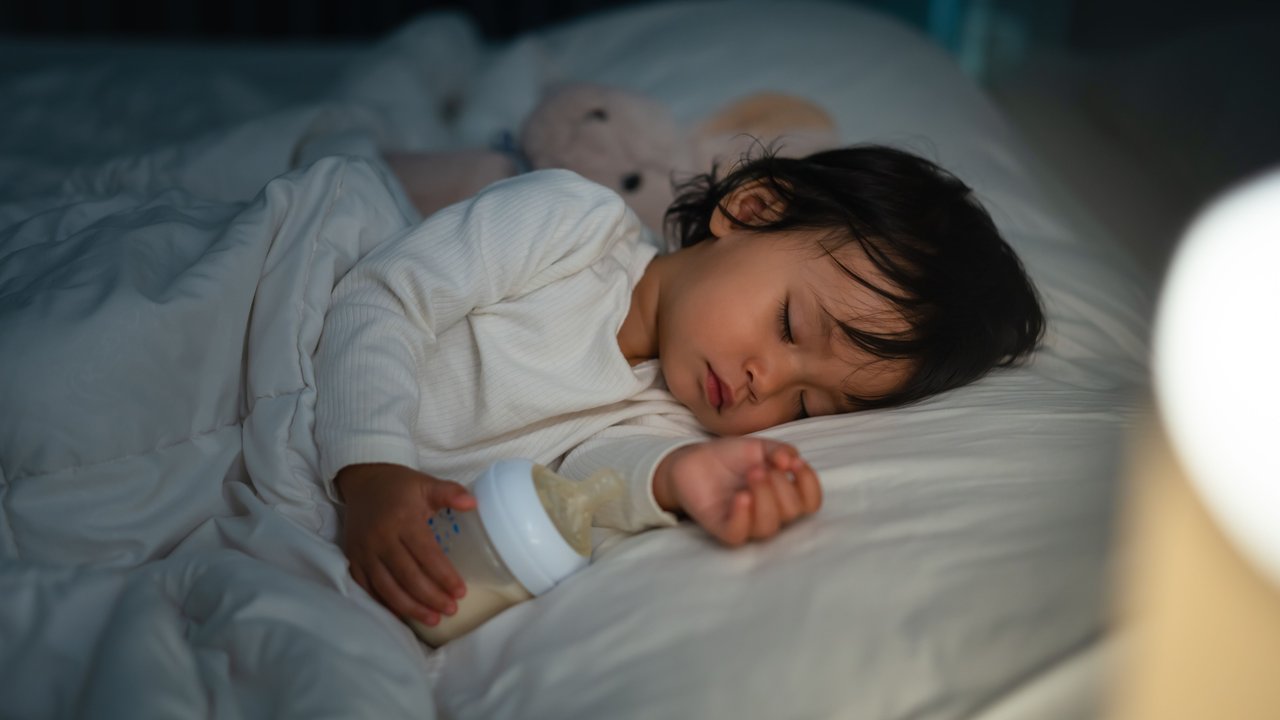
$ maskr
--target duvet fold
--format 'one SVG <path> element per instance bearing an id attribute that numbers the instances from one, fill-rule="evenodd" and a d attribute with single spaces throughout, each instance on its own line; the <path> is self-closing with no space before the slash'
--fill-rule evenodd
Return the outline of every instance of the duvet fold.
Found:
<path id="1" fill-rule="evenodd" d="M 113 717 L 172 717 L 196 710 L 214 717 L 325 716 L 420 717 L 431 712 L 422 652 L 402 625 L 353 586 L 337 546 L 334 509 L 324 496 L 312 434 L 314 389 L 311 361 L 333 284 L 359 257 L 412 222 L 412 214 L 376 162 L 332 156 L 272 181 L 249 203 L 211 202 L 175 189 L 154 196 L 127 191 L 48 209 L 0 232 L 0 333 L 7 350 L 0 354 L 0 526 L 0 660 L 6 680 L 5 712 Z"/>

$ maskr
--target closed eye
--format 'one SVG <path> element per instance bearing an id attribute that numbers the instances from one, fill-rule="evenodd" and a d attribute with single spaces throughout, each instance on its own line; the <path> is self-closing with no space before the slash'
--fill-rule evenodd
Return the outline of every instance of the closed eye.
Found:
<path id="1" fill-rule="evenodd" d="M 791 326 L 789 296 L 780 303 L 778 314 L 778 322 L 780 334 L 783 341 L 788 344 L 795 344 L 795 340 Z M 810 417 L 810 415 L 806 408 L 804 400 L 804 393 L 802 390 L 797 397 L 797 419 L 804 419 Z"/>
<path id="2" fill-rule="evenodd" d="M 788 344 L 794 344 L 795 340 L 791 328 L 789 305 L 789 297 L 780 303 L 778 314 L 778 321 L 781 339 Z"/>

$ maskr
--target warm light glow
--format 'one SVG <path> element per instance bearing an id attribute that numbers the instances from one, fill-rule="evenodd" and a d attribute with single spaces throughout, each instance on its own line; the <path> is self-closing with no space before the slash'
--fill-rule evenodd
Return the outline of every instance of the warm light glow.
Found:
<path id="1" fill-rule="evenodd" d="M 1274 581 L 1280 584 L 1280 389 L 1280 209 L 1280 172 L 1274 172 L 1237 187 L 1214 202 L 1193 223 L 1175 257 L 1163 291 L 1155 325 L 1154 366 L 1157 400 L 1176 452 L 1206 504 L 1229 537 Z"/>

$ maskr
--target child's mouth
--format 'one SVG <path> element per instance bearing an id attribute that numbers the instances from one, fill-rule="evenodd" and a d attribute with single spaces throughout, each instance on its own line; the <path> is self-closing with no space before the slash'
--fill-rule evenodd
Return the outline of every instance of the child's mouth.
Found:
<path id="1" fill-rule="evenodd" d="M 708 363 L 706 379 L 706 389 L 709 404 L 719 412 L 724 406 L 729 404 L 731 400 L 730 393 L 728 389 L 716 374 Z"/>

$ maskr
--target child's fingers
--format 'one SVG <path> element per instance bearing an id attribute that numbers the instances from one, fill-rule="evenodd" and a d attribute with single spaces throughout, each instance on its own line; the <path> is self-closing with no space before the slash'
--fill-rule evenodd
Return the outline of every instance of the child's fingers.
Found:
<path id="1" fill-rule="evenodd" d="M 817 474 L 807 462 L 800 460 L 797 464 L 797 468 L 794 472 L 795 478 L 795 485 L 800 495 L 806 513 L 814 513 L 820 508 L 822 501 L 822 490 Z"/>
<path id="2" fill-rule="evenodd" d="M 351 563 L 349 566 L 349 571 L 352 577 L 358 585 L 364 589 L 368 593 L 372 595 L 373 591 L 366 575 L 362 568 L 358 564 Z"/>
<path id="3" fill-rule="evenodd" d="M 770 471 L 769 477 L 774 495 L 777 502 L 779 519 L 782 525 L 788 524 L 804 514 L 804 505 L 795 481 L 790 473 L 775 469 Z"/>
<path id="4" fill-rule="evenodd" d="M 465 594 L 465 584 L 450 560 L 444 553 L 439 543 L 432 538 L 431 531 L 424 530 L 404 538 L 404 544 L 419 569 L 444 593 L 455 599 L 460 598 Z"/>
<path id="5" fill-rule="evenodd" d="M 369 569 L 369 576 L 380 600 L 391 610 L 400 617 L 413 618 L 430 626 L 438 623 L 440 617 L 437 612 L 419 603 L 409 596 L 399 585 L 385 564 L 379 563 Z"/>
<path id="6" fill-rule="evenodd" d="M 771 537 L 777 533 L 780 527 L 780 521 L 777 502 L 773 492 L 772 485 L 764 471 L 758 468 L 753 468 L 748 474 L 748 483 L 752 498 L 753 513 L 751 537 L 758 540 Z"/>
<path id="7" fill-rule="evenodd" d="M 750 493 L 746 491 L 738 491 L 731 497 L 727 516 L 724 522 L 711 532 L 724 544 L 734 547 L 741 545 L 749 539 L 751 527 L 751 508 L 752 498 Z"/>
<path id="8" fill-rule="evenodd" d="M 794 447 L 788 444 L 775 441 L 768 441 L 765 454 L 768 462 L 773 468 L 779 469 L 785 471 L 790 470 L 795 460 L 799 458 L 799 453 Z"/>
<path id="9" fill-rule="evenodd" d="M 442 509 L 447 507 L 462 511 L 473 510 L 476 506 L 475 498 L 463 485 L 450 481 L 439 481 L 431 484 L 428 490 L 428 501 L 433 508 Z"/>
<path id="10" fill-rule="evenodd" d="M 417 603 L 445 615 L 452 615 L 456 610 L 456 602 L 437 577 L 441 571 L 428 565 L 423 565 L 408 546 L 402 546 L 399 552 L 393 553 L 391 557 L 384 559 L 384 563 L 391 572 L 398 585 L 402 589 Z M 452 574 L 452 567 L 447 568 Z"/>
<path id="11" fill-rule="evenodd" d="M 368 594 L 377 602 L 399 617 L 402 617 L 401 613 L 391 606 L 389 602 L 383 598 L 370 579 L 369 582 Z"/>

